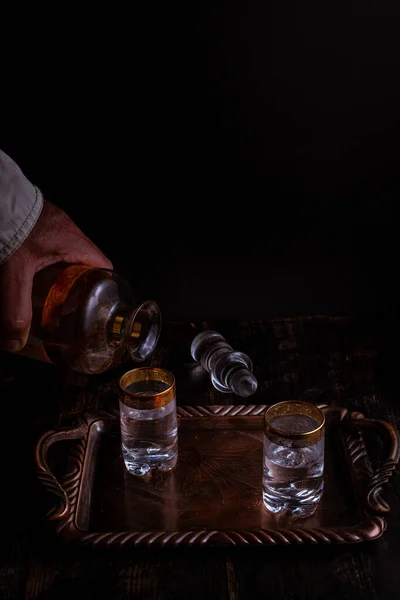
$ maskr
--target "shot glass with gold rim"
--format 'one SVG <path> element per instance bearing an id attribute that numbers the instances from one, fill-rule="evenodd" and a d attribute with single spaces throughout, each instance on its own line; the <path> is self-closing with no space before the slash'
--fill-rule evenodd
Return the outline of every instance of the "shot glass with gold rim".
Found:
<path id="1" fill-rule="evenodd" d="M 119 379 L 119 386 L 121 391 L 120 400 L 120 420 L 122 453 L 125 465 L 129 473 L 141 476 L 148 474 L 151 469 L 158 469 L 162 471 L 169 471 L 175 467 L 178 455 L 178 438 L 176 408 L 176 401 L 175 378 L 171 372 L 161 368 L 147 367 L 140 367 L 127 372 Z"/>
<path id="2" fill-rule="evenodd" d="M 262 485 L 263 503 L 266 509 L 273 513 L 288 510 L 296 517 L 306 517 L 312 515 L 317 508 L 323 493 L 324 481 L 325 418 L 323 413 L 317 406 L 301 401 L 288 401 L 275 404 L 268 408 L 264 417 L 264 437 Z"/>

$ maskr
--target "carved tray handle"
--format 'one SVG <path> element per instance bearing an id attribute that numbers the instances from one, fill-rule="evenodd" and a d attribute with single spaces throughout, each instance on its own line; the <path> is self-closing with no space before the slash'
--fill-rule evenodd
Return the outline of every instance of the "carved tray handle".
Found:
<path id="1" fill-rule="evenodd" d="M 60 519 L 66 516 L 70 509 L 68 498 L 65 491 L 59 483 L 47 464 L 47 457 L 49 449 L 56 442 L 83 438 L 87 434 L 88 426 L 85 421 L 79 419 L 78 423 L 72 427 L 44 433 L 37 443 L 35 450 L 35 458 L 37 469 L 38 478 L 46 490 L 56 498 L 53 498 L 54 503 L 47 515 L 50 520 L 55 520 Z"/>
<path id="2" fill-rule="evenodd" d="M 356 427 L 360 431 L 365 430 L 369 430 L 378 434 L 383 440 L 385 456 L 380 467 L 373 472 L 369 487 L 367 494 L 367 503 L 373 512 L 383 514 L 389 512 L 390 508 L 388 504 L 381 496 L 382 490 L 397 466 L 400 458 L 400 437 L 398 431 L 391 425 L 387 422 L 381 420 L 367 419 L 360 412 L 353 412 L 349 414 L 349 423 L 352 427 Z"/>

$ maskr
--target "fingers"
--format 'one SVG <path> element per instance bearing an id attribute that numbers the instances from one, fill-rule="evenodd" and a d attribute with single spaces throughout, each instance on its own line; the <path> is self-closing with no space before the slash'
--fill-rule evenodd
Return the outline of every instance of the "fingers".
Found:
<path id="1" fill-rule="evenodd" d="M 13 257 L 4 264 L 0 270 L 0 347 L 5 350 L 16 352 L 22 349 L 25 345 L 28 338 L 31 323 L 32 313 L 32 299 L 31 301 L 32 290 L 33 270 L 20 264 L 14 264 Z"/>
<path id="2" fill-rule="evenodd" d="M 97 247 L 93 242 L 83 235 L 72 249 L 67 251 L 64 255 L 64 261 L 70 263 L 80 263 L 99 268 L 113 269 L 113 266 L 111 262 Z"/>
<path id="3" fill-rule="evenodd" d="M 113 269 L 113 265 L 97 247 L 71 220 L 64 212 L 49 203 L 45 203 L 41 215 L 25 241 L 0 269 L 0 347 L 6 350 L 17 352 L 22 349 L 28 340 L 32 316 L 32 286 L 34 274 L 49 265 L 60 262 L 85 264 L 97 268 Z"/>
<path id="4" fill-rule="evenodd" d="M 113 269 L 112 264 L 93 242 L 87 237 L 65 212 L 46 200 L 42 212 L 35 226 L 23 245 L 26 250 L 35 262 L 35 270 L 37 271 L 55 262 L 87 264 L 94 267 Z"/>

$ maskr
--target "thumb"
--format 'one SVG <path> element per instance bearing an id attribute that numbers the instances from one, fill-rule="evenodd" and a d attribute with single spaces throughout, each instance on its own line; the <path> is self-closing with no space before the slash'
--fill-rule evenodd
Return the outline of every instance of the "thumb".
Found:
<path id="1" fill-rule="evenodd" d="M 2 267 L 0 271 L 0 347 L 5 350 L 16 352 L 20 350 L 25 346 L 29 334 L 32 316 L 32 283 L 34 274 L 34 270 L 23 265 L 19 264 L 17 269 L 13 263 L 13 256 Z"/>

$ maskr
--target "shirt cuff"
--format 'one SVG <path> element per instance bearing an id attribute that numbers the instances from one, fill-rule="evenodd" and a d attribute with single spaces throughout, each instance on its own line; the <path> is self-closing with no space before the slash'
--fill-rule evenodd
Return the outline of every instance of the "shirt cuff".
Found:
<path id="1" fill-rule="evenodd" d="M 36 223 L 42 210 L 44 200 L 41 192 L 38 188 L 28 181 L 14 161 L 0 150 L 0 265 L 6 261 L 21 245 L 28 236 Z"/>

